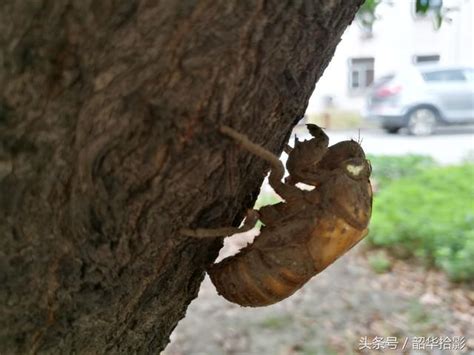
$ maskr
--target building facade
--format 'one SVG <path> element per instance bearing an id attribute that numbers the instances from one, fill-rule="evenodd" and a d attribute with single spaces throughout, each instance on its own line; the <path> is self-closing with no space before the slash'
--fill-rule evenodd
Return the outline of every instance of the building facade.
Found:
<path id="1" fill-rule="evenodd" d="M 329 105 L 337 109 L 359 111 L 363 108 L 368 86 L 379 77 L 402 69 L 406 66 L 423 63 L 436 62 L 446 65 L 474 65 L 474 0 L 443 0 L 443 9 L 449 11 L 446 15 L 448 19 L 444 20 L 440 28 L 436 30 L 432 16 L 415 16 L 415 0 L 385 0 L 377 7 L 376 14 L 377 18 L 371 31 L 366 30 L 355 20 L 346 30 L 331 62 L 318 83 L 312 96 L 307 110 L 308 114 L 320 113 Z"/>

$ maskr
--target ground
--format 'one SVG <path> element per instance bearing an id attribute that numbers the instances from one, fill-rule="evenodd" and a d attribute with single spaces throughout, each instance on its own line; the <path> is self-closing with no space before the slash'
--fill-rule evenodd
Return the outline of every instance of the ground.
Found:
<path id="1" fill-rule="evenodd" d="M 362 337 L 396 337 L 399 342 L 399 351 L 392 352 L 385 350 L 385 354 L 398 354 L 408 336 L 406 348 L 410 347 L 414 337 L 445 337 L 464 336 L 467 340 L 467 347 L 474 352 L 474 290 L 466 285 L 451 284 L 441 272 L 426 269 L 411 262 L 394 261 L 391 271 L 378 275 L 369 265 L 367 256 L 373 253 L 364 243 L 348 253 L 325 271 L 313 279 L 289 299 L 272 306 L 261 308 L 244 308 L 230 303 L 218 295 L 208 278 L 203 283 L 198 297 L 189 307 L 186 317 L 178 326 L 172 336 L 172 341 L 163 355 L 220 354 L 296 354 L 344 354 L 359 353 Z M 250 239 L 249 234 L 228 239 L 222 255 L 232 254 Z M 443 354 L 430 349 L 429 354 Z M 425 354 L 410 350 L 408 354 Z"/>

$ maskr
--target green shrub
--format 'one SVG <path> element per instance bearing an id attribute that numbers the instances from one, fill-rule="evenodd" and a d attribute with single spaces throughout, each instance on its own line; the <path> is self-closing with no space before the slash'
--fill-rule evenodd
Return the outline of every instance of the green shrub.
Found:
<path id="1" fill-rule="evenodd" d="M 401 178 L 414 176 L 429 168 L 435 167 L 436 163 L 430 156 L 418 155 L 388 156 L 381 155 L 377 156 L 368 156 L 368 158 L 371 162 L 372 168 L 372 176 L 379 190 L 387 186 L 391 182 Z"/>
<path id="2" fill-rule="evenodd" d="M 390 270 L 392 266 L 390 261 L 386 255 L 386 254 L 382 252 L 380 252 L 373 254 L 369 255 L 368 260 L 369 264 L 373 270 L 377 273 L 384 273 Z"/>
<path id="3" fill-rule="evenodd" d="M 453 280 L 467 280 L 474 279 L 474 165 L 465 165 L 456 167 L 433 168 L 408 178 L 403 178 L 388 185 L 375 197 L 369 240 L 376 246 L 404 248 L 409 254 L 419 257 L 427 262 L 435 265 L 446 271 Z"/>
<path id="4" fill-rule="evenodd" d="M 294 323 L 294 320 L 290 314 L 282 314 L 280 315 L 272 315 L 265 319 L 259 324 L 261 327 L 275 330 L 286 329 L 290 324 Z"/>

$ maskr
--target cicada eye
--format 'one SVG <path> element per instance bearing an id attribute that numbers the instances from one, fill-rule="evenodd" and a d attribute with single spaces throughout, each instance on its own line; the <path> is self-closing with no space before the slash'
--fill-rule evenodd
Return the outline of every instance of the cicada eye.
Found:
<path id="1" fill-rule="evenodd" d="M 371 170 L 370 165 L 366 160 L 360 159 L 349 159 L 344 162 L 344 169 L 349 176 L 355 179 L 359 179 L 366 178 L 370 175 Z"/>
<path id="2" fill-rule="evenodd" d="M 348 172 L 356 177 L 358 177 L 363 170 L 364 170 L 365 166 L 363 165 L 357 165 L 347 164 L 346 167 L 347 172 Z"/>

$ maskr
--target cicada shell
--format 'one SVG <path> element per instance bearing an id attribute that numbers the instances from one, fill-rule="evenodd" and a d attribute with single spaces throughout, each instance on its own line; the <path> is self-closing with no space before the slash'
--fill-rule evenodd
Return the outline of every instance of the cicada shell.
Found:
<path id="1" fill-rule="evenodd" d="M 271 162 L 273 166 L 269 181 L 276 192 L 282 196 L 285 202 L 264 207 L 258 211 L 258 215 L 264 226 L 254 242 L 243 249 L 237 254 L 211 266 L 208 272 L 218 292 L 228 300 L 243 306 L 257 307 L 273 304 L 288 297 L 354 246 L 366 235 L 372 207 L 372 191 L 369 179 L 371 172 L 371 167 L 360 145 L 354 141 L 345 141 L 328 148 L 328 139 L 324 132 L 316 125 L 309 125 L 310 132 L 314 138 L 308 141 L 296 142 L 294 149 L 289 154 L 287 165 L 290 175 L 285 184 L 281 182 L 283 167 L 276 158 L 281 167 L 273 160 L 268 158 L 270 152 L 265 151 L 237 133 L 229 129 L 224 132 L 237 140 L 245 148 Z M 299 182 L 314 186 L 313 191 L 301 190 L 292 184 Z"/>

